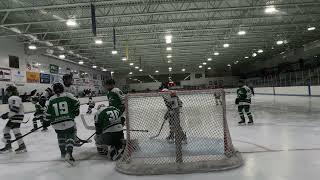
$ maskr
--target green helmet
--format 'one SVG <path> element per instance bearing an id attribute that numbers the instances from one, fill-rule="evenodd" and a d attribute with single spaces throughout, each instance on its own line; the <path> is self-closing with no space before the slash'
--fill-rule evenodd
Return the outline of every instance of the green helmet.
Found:
<path id="1" fill-rule="evenodd" d="M 18 96 L 19 94 L 17 89 L 18 88 L 12 85 L 9 85 L 6 89 L 5 91 L 7 96 L 10 96 L 8 97 L 13 96 Z"/>

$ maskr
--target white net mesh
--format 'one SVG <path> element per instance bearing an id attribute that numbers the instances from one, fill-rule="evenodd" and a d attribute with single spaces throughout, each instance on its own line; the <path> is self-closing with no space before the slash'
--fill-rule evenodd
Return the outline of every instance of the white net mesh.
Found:
<path id="1" fill-rule="evenodd" d="M 123 157 L 117 162 L 116 167 L 118 171 L 126 174 L 139 175 L 188 173 L 199 172 L 204 172 L 234 168 L 242 165 L 242 157 L 233 147 L 227 124 L 226 117 L 225 94 L 223 90 L 203 90 L 199 91 L 186 91 L 176 92 L 177 96 L 169 93 L 158 93 L 132 94 L 128 95 L 126 100 L 127 118 L 127 145 Z M 141 129 L 149 130 L 147 132 L 129 131 Z"/>

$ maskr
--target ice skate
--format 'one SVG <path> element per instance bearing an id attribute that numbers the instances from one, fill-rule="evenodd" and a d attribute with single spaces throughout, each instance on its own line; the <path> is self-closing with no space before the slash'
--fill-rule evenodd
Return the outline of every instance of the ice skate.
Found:
<path id="1" fill-rule="evenodd" d="M 183 144 L 187 144 L 187 138 L 186 133 L 183 133 L 183 135 L 181 143 Z"/>
<path id="2" fill-rule="evenodd" d="M 114 161 L 116 161 L 121 158 L 124 151 L 124 149 L 119 149 L 121 150 L 116 151 L 118 150 L 115 150 L 115 154 L 113 155 L 111 159 Z"/>
<path id="3" fill-rule="evenodd" d="M 253 120 L 249 120 L 251 121 L 248 121 L 248 125 L 254 125 L 254 124 Z"/>
<path id="4" fill-rule="evenodd" d="M 27 150 L 25 144 L 23 144 L 19 145 L 19 147 L 15 150 L 15 154 L 16 152 L 18 154 L 27 152 Z"/>
<path id="5" fill-rule="evenodd" d="M 33 129 L 30 130 L 33 131 L 37 131 L 38 130 L 38 126 L 36 125 L 34 125 Z"/>
<path id="6" fill-rule="evenodd" d="M 65 156 L 65 161 L 71 165 L 74 166 L 75 164 L 75 160 L 72 155 L 73 154 L 67 153 Z"/>
<path id="7" fill-rule="evenodd" d="M 7 153 L 12 152 L 12 149 L 11 144 L 7 144 L 4 148 L 0 149 L 0 154 L 4 154 Z"/>
<path id="8" fill-rule="evenodd" d="M 241 126 L 246 125 L 245 120 L 242 120 L 238 122 L 238 125 Z"/>
<path id="9" fill-rule="evenodd" d="M 49 130 L 46 128 L 44 128 L 40 131 L 43 132 L 47 132 Z"/>
<path id="10" fill-rule="evenodd" d="M 174 134 L 170 132 L 169 136 L 165 139 L 170 143 L 174 143 Z"/>

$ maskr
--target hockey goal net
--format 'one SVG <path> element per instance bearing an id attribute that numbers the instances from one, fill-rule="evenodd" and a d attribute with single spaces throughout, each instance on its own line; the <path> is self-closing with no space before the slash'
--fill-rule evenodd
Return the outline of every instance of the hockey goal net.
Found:
<path id="1" fill-rule="evenodd" d="M 123 157 L 116 163 L 116 168 L 119 172 L 127 174 L 136 175 L 171 174 L 203 172 L 231 169 L 242 165 L 242 157 L 233 147 L 227 123 L 226 116 L 225 91 L 219 89 L 215 90 L 179 91 L 176 94 L 182 102 L 178 109 L 169 112 L 163 97 L 172 97 L 167 93 L 154 93 L 132 94 L 127 95 L 126 100 L 127 119 L 126 123 L 127 133 L 127 142 Z M 149 130 L 145 132 L 134 131 L 141 129 Z M 174 131 L 174 137 L 170 136 Z"/>

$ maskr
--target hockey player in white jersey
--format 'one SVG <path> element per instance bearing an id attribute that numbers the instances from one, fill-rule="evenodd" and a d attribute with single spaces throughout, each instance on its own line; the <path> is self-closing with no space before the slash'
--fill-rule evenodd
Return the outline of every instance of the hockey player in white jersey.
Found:
<path id="1" fill-rule="evenodd" d="M 72 73 L 68 73 L 68 74 L 63 75 L 63 83 L 65 91 L 66 92 L 73 94 L 76 97 L 78 97 L 78 91 L 76 87 L 74 85 L 73 87 L 74 78 L 73 80 L 73 75 Z"/>
<path id="2" fill-rule="evenodd" d="M 221 94 L 221 92 L 215 91 L 214 94 L 216 105 L 222 105 Z"/>
<path id="3" fill-rule="evenodd" d="M 20 99 L 16 86 L 11 85 L 7 87 L 5 92 L 6 94 L 9 98 L 8 100 L 9 112 L 6 113 L 2 115 L 1 116 L 2 119 L 8 119 L 8 121 L 3 131 L 4 134 L 3 139 L 6 144 L 4 148 L 0 149 L 0 153 L 12 152 L 11 139 L 10 131 L 12 130 L 13 133 L 16 139 L 22 136 L 21 132 L 20 131 L 20 126 L 23 120 L 24 116 L 24 107 L 22 101 L 21 97 Z M 22 138 L 17 141 L 19 146 L 15 151 L 16 153 L 20 153 L 27 152 L 26 146 Z"/>
<path id="4" fill-rule="evenodd" d="M 88 109 L 86 113 L 89 114 L 93 113 L 92 112 L 92 110 L 95 106 L 95 103 L 92 98 L 93 97 L 89 97 L 89 100 L 87 104 L 88 105 Z"/>

